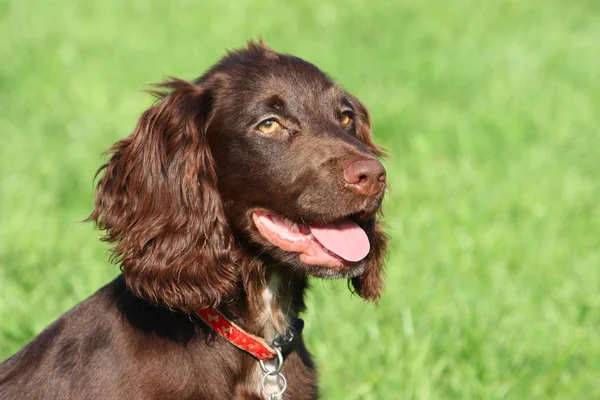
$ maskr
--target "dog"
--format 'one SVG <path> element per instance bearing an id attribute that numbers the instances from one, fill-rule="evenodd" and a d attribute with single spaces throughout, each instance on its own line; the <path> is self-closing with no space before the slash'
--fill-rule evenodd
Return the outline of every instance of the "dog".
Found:
<path id="1" fill-rule="evenodd" d="M 386 171 L 379 160 L 385 151 L 373 142 L 369 112 L 363 104 L 312 64 L 293 56 L 276 52 L 260 41 L 229 53 L 197 80 L 189 81 L 172 78 L 151 90 L 158 100 L 142 114 L 133 133 L 108 150 L 108 162 L 98 170 L 94 210 L 88 219 L 105 232 L 103 239 L 111 245 L 112 261 L 120 266 L 122 274 L 86 300 L 71 309 L 0 366 L 0 399 L 318 399 L 316 369 L 303 341 L 301 320 L 308 277 L 348 279 L 354 292 L 368 301 L 377 301 L 382 291 L 387 238 L 382 227 L 381 206 L 387 188 Z"/>

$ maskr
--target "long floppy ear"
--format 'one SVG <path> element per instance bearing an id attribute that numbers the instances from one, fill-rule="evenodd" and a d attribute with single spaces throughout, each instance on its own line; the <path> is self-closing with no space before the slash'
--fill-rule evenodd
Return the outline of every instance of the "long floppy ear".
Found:
<path id="1" fill-rule="evenodd" d="M 378 216 L 376 216 L 365 229 L 368 235 L 371 239 L 371 251 L 365 260 L 366 266 L 362 275 L 352 278 L 351 282 L 357 294 L 363 298 L 370 301 L 377 302 L 381 295 L 384 287 L 383 283 L 384 273 L 384 264 L 387 253 L 387 236 L 378 221 Z"/>
<path id="2" fill-rule="evenodd" d="M 351 102 L 354 106 L 357 117 L 355 120 L 357 136 L 375 156 L 384 158 L 388 155 L 383 148 L 373 142 L 371 130 L 371 118 L 368 110 L 354 95 L 347 94 Z"/>
<path id="3" fill-rule="evenodd" d="M 119 263 L 130 289 L 137 295 L 154 303 L 190 312 L 205 306 L 215 306 L 234 292 L 237 278 L 234 240 L 226 221 L 220 196 L 216 188 L 216 171 L 206 136 L 206 131 L 212 115 L 211 108 L 214 99 L 210 90 L 200 84 L 174 79 L 159 85 L 164 91 L 153 92 L 161 99 L 142 114 L 134 132 L 128 137 L 116 143 L 108 152 L 111 156 L 108 162 L 97 171 L 103 174 L 97 185 L 94 210 L 89 219 L 106 232 L 103 240 L 112 244 L 113 260 Z"/>
<path id="4" fill-rule="evenodd" d="M 366 262 L 366 267 L 362 275 L 351 279 L 351 282 L 354 288 L 359 295 L 364 298 L 371 301 L 378 301 L 383 290 L 384 264 L 387 253 L 387 237 L 379 221 L 382 215 L 380 211 L 366 227 L 367 233 L 371 240 L 371 250 L 364 262 Z M 349 95 L 350 99 L 354 106 L 357 117 L 355 121 L 357 136 L 376 157 L 385 157 L 386 153 L 382 148 L 373 142 L 371 130 L 371 122 L 370 115 L 367 109 L 356 97 Z"/>

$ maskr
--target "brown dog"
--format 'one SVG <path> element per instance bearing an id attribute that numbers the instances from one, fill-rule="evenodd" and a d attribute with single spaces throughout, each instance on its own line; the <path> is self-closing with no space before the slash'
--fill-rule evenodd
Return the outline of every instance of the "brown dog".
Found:
<path id="1" fill-rule="evenodd" d="M 134 133 L 113 146 L 109 162 L 101 168 L 92 220 L 106 232 L 105 240 L 113 245 L 114 260 L 120 264 L 123 274 L 53 323 L 21 351 L 0 365 L 0 399 L 262 399 L 285 390 L 282 399 L 316 399 L 317 393 L 315 370 L 297 328 L 308 276 L 350 279 L 357 293 L 368 300 L 378 300 L 382 287 L 382 268 L 386 239 L 377 221 L 386 185 L 385 170 L 377 158 L 383 152 L 372 142 L 369 117 L 365 107 L 313 65 L 298 58 L 273 52 L 261 43 L 250 43 L 246 49 L 230 53 L 200 78 L 191 82 L 175 79 L 159 85 L 158 102 L 142 114 Z M 251 351 L 262 343 L 280 356 L 263 369 Z M 202 319 L 197 311 L 210 310 L 212 317 Z M 227 325 L 214 325 L 218 319 Z"/>

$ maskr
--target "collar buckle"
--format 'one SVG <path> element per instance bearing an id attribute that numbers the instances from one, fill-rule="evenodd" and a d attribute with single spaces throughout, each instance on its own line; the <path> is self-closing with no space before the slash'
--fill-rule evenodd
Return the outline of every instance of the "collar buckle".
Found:
<path id="1" fill-rule="evenodd" d="M 275 338 L 272 343 L 272 346 L 280 349 L 284 352 L 288 351 L 296 338 L 302 333 L 304 326 L 304 322 L 301 318 L 297 318 L 292 321 L 290 326 L 285 333 Z"/>
<path id="2" fill-rule="evenodd" d="M 262 391 L 267 395 L 269 400 L 280 399 L 287 388 L 287 381 L 282 372 L 284 361 L 283 353 L 289 351 L 295 340 L 301 334 L 304 327 L 304 321 L 298 317 L 292 320 L 286 332 L 275 338 L 270 346 L 261 338 L 248 333 L 216 309 L 207 308 L 197 310 L 198 316 L 221 336 L 238 348 L 252 355 L 258 360 L 263 373 L 261 384 Z"/>

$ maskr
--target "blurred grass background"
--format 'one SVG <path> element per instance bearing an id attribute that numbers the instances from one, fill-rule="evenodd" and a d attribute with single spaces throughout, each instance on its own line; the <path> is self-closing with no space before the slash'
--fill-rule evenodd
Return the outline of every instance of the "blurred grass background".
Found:
<path id="1" fill-rule="evenodd" d="M 372 110 L 375 136 L 393 155 L 386 163 L 392 187 L 386 206 L 392 250 L 388 265 L 387 291 L 379 306 L 366 305 L 348 293 L 345 282 L 314 281 L 309 300 L 306 337 L 318 363 L 323 399 L 600 399 L 600 180 L 600 3 L 596 1 L 346 1 L 140 1 L 60 1 L 0 0 L 0 360 L 12 354 L 55 318 L 117 275 L 117 268 L 107 264 L 107 251 L 90 224 L 79 223 L 92 210 L 93 178 L 102 151 L 132 130 L 139 115 L 152 101 L 141 89 L 169 75 L 194 79 L 229 49 L 243 46 L 246 40 L 262 35 L 270 46 L 314 62 L 362 99 Z"/>

